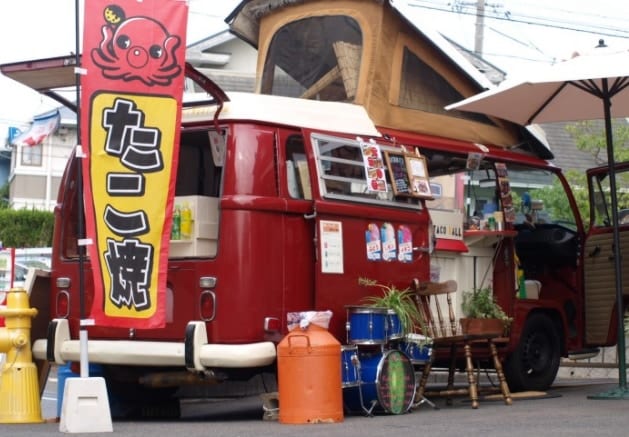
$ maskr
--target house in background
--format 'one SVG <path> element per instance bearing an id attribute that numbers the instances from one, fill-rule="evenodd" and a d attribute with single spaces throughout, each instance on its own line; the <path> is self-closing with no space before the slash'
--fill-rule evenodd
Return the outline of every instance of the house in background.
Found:
<path id="1" fill-rule="evenodd" d="M 186 61 L 219 85 L 223 90 L 235 92 L 255 92 L 255 84 L 257 57 L 257 50 L 228 31 L 225 30 L 188 46 L 186 53 Z M 186 85 L 188 91 L 199 91 L 191 81 L 187 81 Z"/>
<path id="2" fill-rule="evenodd" d="M 11 169 L 12 152 L 13 150 L 9 144 L 8 137 L 11 135 L 8 132 L 6 141 L 0 145 L 0 186 L 1 186 L 8 182 Z M 6 131 L 9 132 L 9 130 Z"/>
<path id="3" fill-rule="evenodd" d="M 66 163 L 77 143 L 76 130 L 76 114 L 65 107 L 58 107 L 61 117 L 59 127 L 48 135 L 40 144 L 30 145 L 23 144 L 11 145 L 9 137 L 0 152 L 0 185 L 9 182 L 9 203 L 13 209 L 32 208 L 52 211 L 56 203 L 57 195 Z M 187 61 L 206 74 L 226 90 L 252 92 L 254 88 L 257 53 L 254 49 L 225 30 L 189 46 L 186 53 Z M 186 83 L 186 91 L 195 91 L 192 87 L 192 80 Z"/>
<path id="4" fill-rule="evenodd" d="M 42 144 L 33 146 L 18 146 L 5 150 L 0 150 L 0 185 L 7 179 L 10 185 L 10 203 L 13 209 L 30 208 L 49 210 L 54 208 L 61 179 L 66 163 L 76 144 L 76 115 L 65 107 L 60 107 L 61 121 L 58 129 L 46 138 Z M 251 92 L 255 91 L 255 81 L 257 58 L 257 50 L 232 34 L 227 29 L 187 46 L 186 60 L 215 82 L 226 91 Z M 600 164 L 588 153 L 577 150 L 574 141 L 565 129 L 566 122 L 542 126 L 555 157 L 554 163 L 561 168 L 583 170 Z M 504 72 L 453 41 L 448 40 L 471 64 L 496 85 L 506 77 Z M 186 92 L 199 91 L 191 81 L 186 81 Z"/>
<path id="5" fill-rule="evenodd" d="M 59 114 L 60 118 L 58 127 L 49 134 L 40 142 L 29 143 L 19 142 L 11 148 L 10 172 L 8 177 L 9 187 L 9 201 L 12 209 L 31 209 L 52 210 L 56 204 L 57 194 L 66 163 L 76 144 L 76 118 L 73 112 L 64 107 L 59 107 Z"/>

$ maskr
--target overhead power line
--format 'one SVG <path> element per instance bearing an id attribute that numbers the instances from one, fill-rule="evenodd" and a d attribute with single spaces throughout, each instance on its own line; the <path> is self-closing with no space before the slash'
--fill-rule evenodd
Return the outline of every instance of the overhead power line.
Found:
<path id="1" fill-rule="evenodd" d="M 540 16 L 516 15 L 508 11 L 501 15 L 493 14 L 488 14 L 486 10 L 497 10 L 493 4 L 482 13 L 482 18 L 501 21 L 505 21 L 549 28 L 594 34 L 602 36 L 607 36 L 619 38 L 629 38 L 629 30 L 602 25 L 579 23 L 569 23 L 565 21 L 541 17 Z M 457 7 L 451 3 L 446 4 L 431 2 L 421 2 L 418 0 L 408 3 L 408 6 L 441 12 L 455 14 L 474 16 L 478 15 L 476 9 L 472 11 L 463 6 L 472 6 L 470 1 L 470 5 L 458 3 Z"/>

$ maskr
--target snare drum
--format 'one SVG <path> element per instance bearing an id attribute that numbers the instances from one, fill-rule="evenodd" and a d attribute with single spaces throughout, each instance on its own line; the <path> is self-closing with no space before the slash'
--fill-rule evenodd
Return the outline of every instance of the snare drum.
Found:
<path id="1" fill-rule="evenodd" d="M 392 414 L 402 414 L 408 411 L 413 403 L 416 388 L 414 368 L 409 357 L 402 351 L 394 349 L 383 352 L 359 353 L 360 369 L 360 383 L 358 387 L 353 387 L 343 391 L 343 396 L 346 407 L 350 412 L 365 412 L 369 415 L 375 409 Z"/>
<path id="2" fill-rule="evenodd" d="M 342 384 L 342 388 L 358 386 L 360 381 L 360 377 L 359 373 L 360 365 L 358 354 L 358 347 L 355 345 L 342 345 L 341 348 Z"/>
<path id="3" fill-rule="evenodd" d="M 388 309 L 379 307 L 357 306 L 347 306 L 348 315 L 347 322 L 347 343 L 354 344 L 362 344 L 366 345 L 383 344 L 387 342 L 387 321 Z"/>

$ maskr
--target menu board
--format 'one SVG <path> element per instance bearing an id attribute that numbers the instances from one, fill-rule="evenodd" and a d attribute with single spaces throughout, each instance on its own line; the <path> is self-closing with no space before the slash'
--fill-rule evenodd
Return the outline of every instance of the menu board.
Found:
<path id="1" fill-rule="evenodd" d="M 391 178 L 393 191 L 396 196 L 404 195 L 411 196 L 410 179 L 406 164 L 405 154 L 401 152 L 400 153 L 390 152 L 385 152 L 385 157 Z"/>
<path id="2" fill-rule="evenodd" d="M 396 196 L 405 196 L 423 198 L 432 198 L 425 158 L 416 154 L 401 152 L 394 152 L 386 151 L 385 156 L 391 177 L 393 190 Z"/>
<path id="3" fill-rule="evenodd" d="M 413 155 L 406 155 L 405 157 L 410 180 L 411 182 L 411 192 L 415 197 L 428 198 L 432 198 L 432 195 L 428 177 L 426 162 L 424 157 Z"/>

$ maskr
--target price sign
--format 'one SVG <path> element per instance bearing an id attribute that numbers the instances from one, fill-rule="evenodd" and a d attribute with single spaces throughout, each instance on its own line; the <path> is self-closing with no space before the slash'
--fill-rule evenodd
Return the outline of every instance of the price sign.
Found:
<path id="1" fill-rule="evenodd" d="M 405 156 L 403 153 L 385 152 L 385 157 L 391 179 L 393 191 L 396 196 L 402 195 L 411 196 L 410 178 L 409 177 Z"/>

